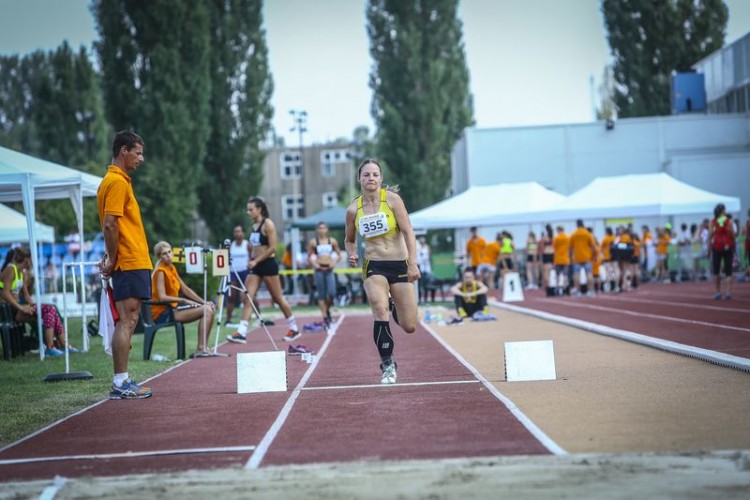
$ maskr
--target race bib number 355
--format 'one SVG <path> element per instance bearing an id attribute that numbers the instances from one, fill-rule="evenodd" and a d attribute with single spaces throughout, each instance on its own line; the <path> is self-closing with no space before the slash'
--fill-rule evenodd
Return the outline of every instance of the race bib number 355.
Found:
<path id="1" fill-rule="evenodd" d="M 389 230 L 388 220 L 384 212 L 379 212 L 374 214 L 364 216 L 359 219 L 359 229 L 360 235 L 364 238 L 370 238 L 386 234 Z"/>

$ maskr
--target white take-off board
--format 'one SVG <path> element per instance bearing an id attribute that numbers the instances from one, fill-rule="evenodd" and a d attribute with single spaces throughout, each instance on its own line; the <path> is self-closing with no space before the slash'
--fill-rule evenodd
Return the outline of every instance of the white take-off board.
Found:
<path id="1" fill-rule="evenodd" d="M 287 391 L 287 383 L 286 353 L 282 351 L 271 351 L 269 352 L 245 353 L 237 353 L 237 394 L 249 393 L 270 392 Z"/>
<path id="2" fill-rule="evenodd" d="M 505 369 L 506 381 L 510 382 L 519 381 L 556 380 L 556 373 L 553 344 L 552 340 L 539 341 L 505 342 Z"/>

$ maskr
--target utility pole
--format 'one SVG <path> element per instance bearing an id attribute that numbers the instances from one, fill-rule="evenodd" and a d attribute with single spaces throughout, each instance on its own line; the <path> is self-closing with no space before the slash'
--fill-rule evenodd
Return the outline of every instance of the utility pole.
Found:
<path id="1" fill-rule="evenodd" d="M 300 245 L 299 230 L 295 225 L 299 214 L 304 218 L 305 213 L 304 162 L 303 135 L 307 130 L 306 126 L 307 122 L 307 112 L 304 110 L 289 110 L 295 124 L 289 131 L 293 132 L 297 131 L 299 135 L 299 154 L 300 158 L 299 169 L 299 176 L 301 188 L 302 205 L 299 211 L 298 202 L 297 177 L 293 177 L 293 207 L 291 237 L 292 241 L 292 267 L 294 274 L 292 278 L 293 292 L 295 299 L 298 297 L 298 282 L 296 274 L 297 268 L 297 256 L 303 249 L 297 247 Z"/>
<path id="2" fill-rule="evenodd" d="M 305 180 L 304 165 L 303 134 L 307 131 L 307 112 L 304 110 L 290 110 L 290 114 L 292 117 L 295 124 L 290 130 L 292 132 L 298 132 L 299 138 L 300 172 L 299 179 L 300 177 L 301 197 L 303 201 L 301 209 L 301 216 L 305 217 L 305 187 L 304 178 Z M 295 207 L 293 215 L 293 221 L 296 221 L 298 217 L 297 200 L 298 195 L 297 188 L 297 181 L 295 177 L 293 184 L 294 188 L 293 191 Z"/>

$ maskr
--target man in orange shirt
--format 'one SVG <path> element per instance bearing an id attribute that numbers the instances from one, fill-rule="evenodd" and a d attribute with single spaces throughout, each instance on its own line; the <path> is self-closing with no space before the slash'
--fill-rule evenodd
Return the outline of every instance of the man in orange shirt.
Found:
<path id="1" fill-rule="evenodd" d="M 558 289 L 568 289 L 568 278 L 570 263 L 570 238 L 564 231 L 564 226 L 556 226 L 557 233 L 553 240 L 554 256 L 553 261 L 557 278 L 557 283 L 556 285 Z"/>
<path id="2" fill-rule="evenodd" d="M 586 285 L 593 282 L 592 267 L 592 262 L 597 251 L 595 242 L 592 234 L 585 228 L 582 220 L 578 219 L 576 222 L 577 229 L 570 235 L 570 243 L 572 254 L 574 285 L 576 289 L 576 294 L 583 293 L 581 282 L 581 271 L 583 270 L 586 274 Z M 593 295 L 593 288 L 588 294 Z"/>
<path id="3" fill-rule="evenodd" d="M 502 237 L 501 233 L 498 233 L 495 241 L 490 242 L 484 247 L 476 273 L 480 280 L 483 281 L 490 291 L 494 289 L 495 275 L 497 268 L 498 259 L 500 254 L 500 241 Z"/>
<path id="4" fill-rule="evenodd" d="M 669 277 L 667 267 L 667 262 L 670 243 L 671 245 L 671 235 L 667 229 L 657 228 L 656 249 L 656 259 L 655 280 L 658 282 L 662 281 L 669 282 Z"/>
<path id="5" fill-rule="evenodd" d="M 110 399 L 137 399 L 151 397 L 151 388 L 139 385 L 129 377 L 127 370 L 132 334 L 138 320 L 142 300 L 151 298 L 151 276 L 152 263 L 138 204 L 134 194 L 130 176 L 143 162 L 144 140 L 132 131 L 121 131 L 116 134 L 112 146 L 113 160 L 98 189 L 97 196 L 98 211 L 107 252 L 100 263 L 101 274 L 106 279 L 111 277 L 115 306 L 119 320 L 116 324 L 112 340 L 112 351 L 114 367 L 114 376 Z"/>
<path id="6" fill-rule="evenodd" d="M 471 236 L 466 245 L 467 262 L 469 264 L 473 271 L 476 271 L 481 259 L 487 241 L 481 236 L 477 234 L 477 227 L 470 227 Z"/>

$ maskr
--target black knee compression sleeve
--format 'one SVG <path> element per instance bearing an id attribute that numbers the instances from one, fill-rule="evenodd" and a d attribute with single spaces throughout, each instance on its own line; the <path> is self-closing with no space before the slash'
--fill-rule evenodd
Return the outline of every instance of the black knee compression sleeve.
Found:
<path id="1" fill-rule="evenodd" d="M 394 342 L 388 321 L 374 321 L 373 337 L 381 358 L 389 357 L 393 354 Z"/>

